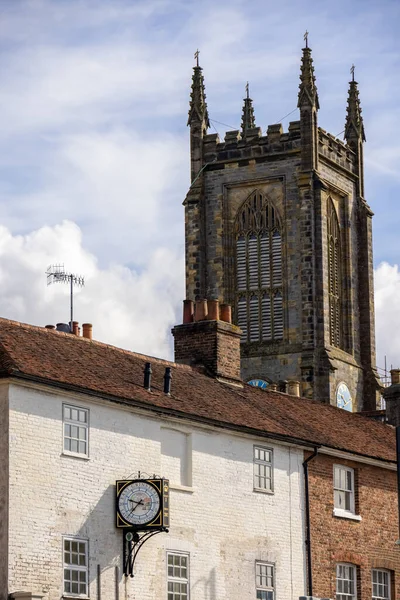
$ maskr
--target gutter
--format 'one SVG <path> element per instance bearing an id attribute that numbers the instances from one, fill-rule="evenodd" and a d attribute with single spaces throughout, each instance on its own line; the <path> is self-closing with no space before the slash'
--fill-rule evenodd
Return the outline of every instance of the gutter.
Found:
<path id="1" fill-rule="evenodd" d="M 313 452 L 303 463 L 304 474 L 305 482 L 305 498 L 306 520 L 306 537 L 305 542 L 307 557 L 307 596 L 312 597 L 313 595 L 312 566 L 311 543 L 310 511 L 309 498 L 309 490 L 308 467 L 308 463 L 317 456 L 319 447 L 315 447 Z"/>

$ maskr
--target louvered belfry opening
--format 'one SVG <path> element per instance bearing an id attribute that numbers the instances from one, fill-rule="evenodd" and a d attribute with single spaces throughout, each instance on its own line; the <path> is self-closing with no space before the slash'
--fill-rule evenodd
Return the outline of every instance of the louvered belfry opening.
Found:
<path id="1" fill-rule="evenodd" d="M 277 210 L 273 205 L 260 191 L 256 190 L 249 197 L 241 207 L 236 218 L 235 230 L 236 236 L 236 302 L 238 326 L 243 330 L 241 342 L 271 342 L 283 339 L 284 328 L 283 317 L 282 241 L 282 224 Z"/>
<path id="2" fill-rule="evenodd" d="M 341 256 L 340 229 L 338 217 L 332 199 L 328 197 L 327 206 L 328 264 L 329 307 L 330 329 L 330 343 L 337 347 L 342 347 L 342 313 L 341 302 L 342 298 L 341 281 Z"/>

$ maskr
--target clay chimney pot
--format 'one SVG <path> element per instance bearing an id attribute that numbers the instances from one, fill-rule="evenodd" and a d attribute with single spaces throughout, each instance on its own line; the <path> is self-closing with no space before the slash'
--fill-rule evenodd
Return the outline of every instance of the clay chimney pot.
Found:
<path id="1" fill-rule="evenodd" d="M 46 325 L 45 328 L 48 329 L 53 330 L 55 329 L 55 325 L 54 325 L 48 324 L 50 325 Z"/>
<path id="2" fill-rule="evenodd" d="M 232 315 L 231 306 L 228 304 L 221 304 L 220 309 L 220 319 L 228 323 L 232 323 Z"/>
<path id="3" fill-rule="evenodd" d="M 72 331 L 74 335 L 78 336 L 79 334 L 79 323 L 77 321 L 73 321 L 72 326 Z"/>
<path id="4" fill-rule="evenodd" d="M 199 321 L 206 320 L 208 317 L 208 311 L 207 300 L 203 299 L 201 300 L 196 301 L 195 306 L 195 313 L 194 315 L 195 321 Z"/>
<path id="5" fill-rule="evenodd" d="M 219 320 L 219 301 L 217 300 L 209 300 L 208 303 L 208 319 L 211 320 Z"/>
<path id="6" fill-rule="evenodd" d="M 287 392 L 288 394 L 293 396 L 300 397 L 300 381 L 290 380 L 288 382 Z"/>
<path id="7" fill-rule="evenodd" d="M 82 326 L 83 334 L 82 334 L 84 338 L 91 339 L 92 339 L 92 324 L 87 323 L 83 323 Z"/>
<path id="8" fill-rule="evenodd" d="M 392 385 L 395 385 L 400 384 L 400 369 L 393 369 L 390 371 L 391 375 L 391 381 Z"/>
<path id="9" fill-rule="evenodd" d="M 191 323 L 193 320 L 194 307 L 193 302 L 192 300 L 184 300 L 183 303 L 183 324 Z"/>

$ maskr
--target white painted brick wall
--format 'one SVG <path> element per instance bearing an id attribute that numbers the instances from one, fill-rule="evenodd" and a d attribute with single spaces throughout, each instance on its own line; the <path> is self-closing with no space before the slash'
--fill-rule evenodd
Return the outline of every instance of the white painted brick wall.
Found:
<path id="1" fill-rule="evenodd" d="M 115 600 L 115 567 L 120 566 L 119 598 L 125 600 L 136 598 L 143 600 L 166 599 L 166 548 L 190 553 L 190 578 L 191 600 L 255 599 L 255 560 L 275 562 L 277 600 L 292 600 L 304 594 L 304 552 L 301 451 L 278 444 L 263 444 L 274 448 L 274 495 L 253 492 L 253 444 L 260 440 L 174 421 L 137 413 L 114 404 L 97 402 L 90 398 L 43 391 L 14 384 L 10 388 L 10 430 L 9 591 L 22 590 L 44 593 L 45 600 L 59 600 L 62 595 L 62 535 L 74 535 L 89 539 L 90 563 L 90 598 L 97 599 L 97 564 L 101 570 L 101 600 Z M 188 433 L 192 450 L 192 490 L 171 490 L 171 532 L 157 535 L 144 545 L 138 556 L 134 580 L 121 575 L 122 533 L 115 528 L 115 480 L 136 476 L 139 471 L 170 477 L 168 472 L 161 473 L 161 427 L 167 426 Z M 89 461 L 62 455 L 62 402 L 67 402 L 90 409 Z"/>

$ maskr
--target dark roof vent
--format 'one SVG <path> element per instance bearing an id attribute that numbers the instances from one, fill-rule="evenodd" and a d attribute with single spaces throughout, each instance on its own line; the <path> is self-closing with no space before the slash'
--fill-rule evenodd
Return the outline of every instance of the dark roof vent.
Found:
<path id="1" fill-rule="evenodd" d="M 172 378 L 171 367 L 166 367 L 164 377 L 164 393 L 168 395 L 170 395 L 171 391 L 171 380 Z"/>
<path id="2" fill-rule="evenodd" d="M 69 324 L 63 323 L 57 323 L 56 328 L 56 330 L 60 332 L 71 333 L 70 327 Z"/>
<path id="3" fill-rule="evenodd" d="M 151 365 L 150 361 L 145 363 L 144 374 L 144 387 L 147 391 L 151 391 L 151 378 L 152 372 Z"/>

